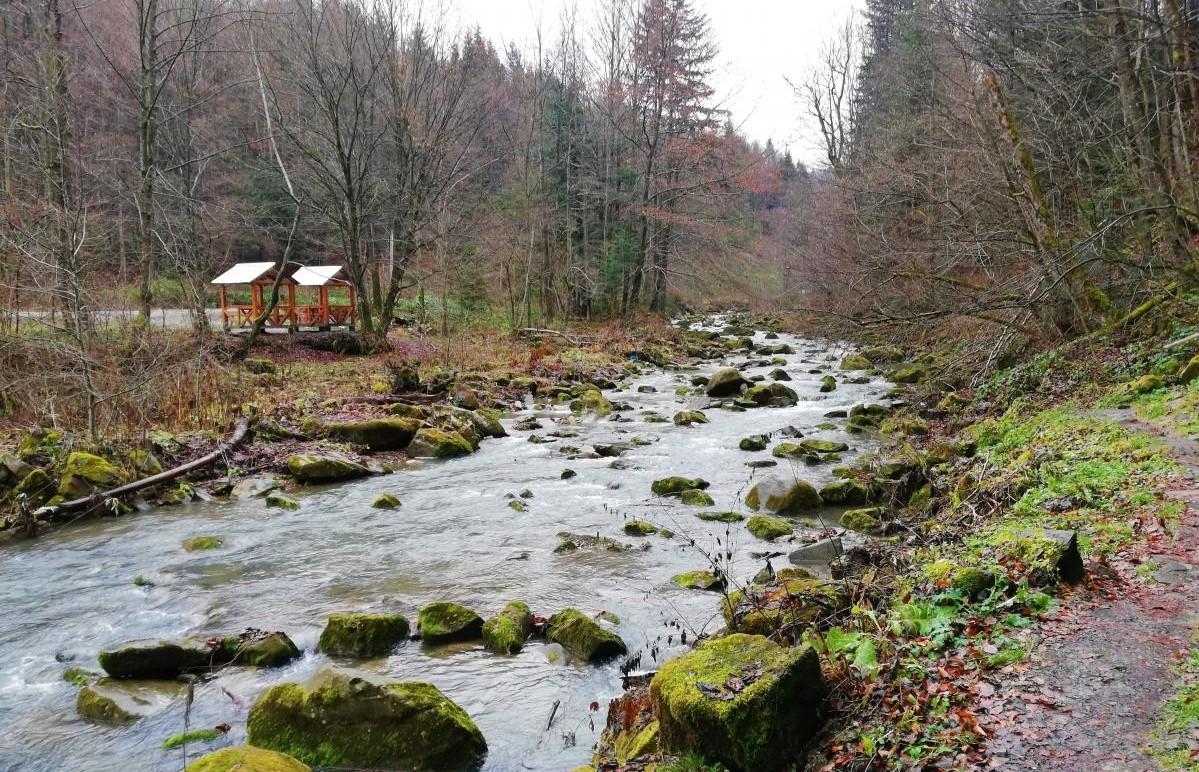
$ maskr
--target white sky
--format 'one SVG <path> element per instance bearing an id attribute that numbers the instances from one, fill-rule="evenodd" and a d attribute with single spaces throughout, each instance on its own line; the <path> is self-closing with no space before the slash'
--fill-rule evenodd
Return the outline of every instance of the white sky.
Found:
<path id="1" fill-rule="evenodd" d="M 799 82 L 810 68 L 820 46 L 853 11 L 862 7 L 862 0 L 694 0 L 700 10 L 709 16 L 712 32 L 720 49 L 714 85 L 719 97 L 745 135 L 764 144 L 770 138 L 780 150 L 789 147 L 795 157 L 809 163 L 819 163 L 822 156 L 816 144 L 816 135 L 783 77 Z M 477 25 L 499 48 L 514 43 L 523 48 L 532 43 L 539 21 L 546 39 L 551 39 L 564 10 L 577 5 L 579 20 L 593 19 L 598 0 L 448 0 L 464 25 Z"/>

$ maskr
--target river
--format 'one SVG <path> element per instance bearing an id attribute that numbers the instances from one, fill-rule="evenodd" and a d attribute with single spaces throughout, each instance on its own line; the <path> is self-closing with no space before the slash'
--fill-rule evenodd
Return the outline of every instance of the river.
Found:
<path id="1" fill-rule="evenodd" d="M 302 680 L 330 661 L 314 650 L 325 617 L 343 611 L 399 611 L 415 622 L 417 607 L 434 600 L 458 601 L 489 617 L 511 599 L 522 599 L 543 616 L 570 605 L 591 614 L 604 609 L 621 618 L 616 629 L 647 670 L 684 650 L 679 633 L 720 628 L 719 594 L 680 589 L 669 581 L 677 573 L 709 566 L 683 538 L 627 537 L 621 531 L 626 518 L 638 517 L 659 523 L 712 549 L 729 534 L 735 577 L 744 581 L 764 564 L 750 553 L 780 548 L 751 537 L 744 525 L 701 522 L 693 508 L 652 498 L 651 481 L 676 474 L 707 479 L 718 510 L 745 510 L 742 502 L 755 473 L 745 462 L 771 455 L 738 450 L 740 437 L 794 426 L 808 436 L 845 440 L 859 452 L 871 443 L 836 430 L 817 430 L 825 412 L 879 399 L 891 386 L 881 379 L 819 394 L 820 375 L 835 371 L 843 347 L 781 335 L 797 352 L 784 358 L 799 405 L 737 412 L 707 408 L 711 423 L 690 428 L 641 420 L 644 409 L 669 417 L 682 408 L 707 406 L 707 398 L 674 395 L 696 372 L 648 369 L 609 399 L 630 404 L 629 422 L 583 420 L 571 426 L 565 406 L 522 411 L 504 418 L 511 437 L 484 441 L 478 453 L 462 459 L 411 464 L 396 474 L 300 491 L 298 512 L 267 509 L 261 500 L 203 502 L 70 526 L 0 552 L 0 770 L 180 770 L 181 750 L 163 751 L 162 740 L 183 730 L 184 694 L 172 684 L 160 689 L 161 710 L 125 729 L 92 725 L 74 714 L 76 688 L 61 678 L 67 666 L 97 669 L 96 652 L 129 640 L 239 631 L 247 627 L 286 631 L 306 653 L 289 667 L 259 670 L 231 668 L 196 688 L 191 727 L 232 726 L 226 743 L 188 746 L 192 760 L 204 750 L 244 741 L 245 718 L 255 696 L 274 683 Z M 347 664 L 389 679 L 431 681 L 473 716 L 490 745 L 485 770 L 565 770 L 588 762 L 604 722 L 607 702 L 621 692 L 620 661 L 597 667 L 567 664 L 543 641 L 532 641 L 517 656 L 490 655 L 477 644 L 430 648 L 411 641 L 384 659 Z M 645 551 L 554 553 L 562 529 L 649 545 Z M 653 443 L 628 449 L 616 470 L 610 458 L 566 460 L 559 447 L 628 441 L 636 435 Z M 531 414 L 546 426 L 536 434 L 573 430 L 579 436 L 536 445 L 512 425 Z M 782 461 L 778 469 L 818 484 L 831 478 L 830 465 L 813 467 Z M 180 542 L 195 535 L 219 535 L 225 544 L 217 551 L 187 553 Z M 397 493 L 403 506 L 392 512 L 369 507 L 382 490 Z M 509 508 L 507 494 L 533 491 L 524 513 Z M 702 365 L 700 373 L 747 361 L 744 355 Z M 555 700 L 560 702 L 552 728 L 545 728 Z M 578 473 L 572 480 L 560 477 L 568 466 Z M 775 365 L 747 370 L 766 375 Z M 135 586 L 137 575 L 153 586 Z"/>

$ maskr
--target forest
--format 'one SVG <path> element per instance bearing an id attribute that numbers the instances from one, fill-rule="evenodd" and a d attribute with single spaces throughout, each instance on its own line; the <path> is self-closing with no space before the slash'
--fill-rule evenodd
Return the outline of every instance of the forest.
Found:
<path id="1" fill-rule="evenodd" d="M 910 769 L 1199 770 L 1199 514 L 1199 8 L 1187 0 L 844 0 L 819 42 L 793 52 L 794 67 L 752 77 L 785 85 L 795 123 L 784 136 L 761 137 L 725 75 L 735 33 L 711 0 L 561 0 L 516 43 L 457 14 L 466 0 L 7 0 L 0 7 L 0 599 L 13 631 L 0 633 L 0 769 L 294 772 L 335 769 L 741 772 Z M 745 3 L 746 18 L 805 37 L 823 16 L 805 3 Z M 302 325 L 295 294 L 319 293 Z"/>

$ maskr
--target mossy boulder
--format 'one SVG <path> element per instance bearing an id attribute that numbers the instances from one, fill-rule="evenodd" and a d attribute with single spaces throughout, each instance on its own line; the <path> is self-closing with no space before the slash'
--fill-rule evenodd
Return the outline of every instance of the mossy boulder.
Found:
<path id="1" fill-rule="evenodd" d="M 782 442 L 775 446 L 771 451 L 772 455 L 777 458 L 798 458 L 804 456 L 807 452 L 800 447 L 799 444 L 791 442 Z"/>
<path id="2" fill-rule="evenodd" d="M 287 755 L 247 745 L 225 748 L 206 754 L 187 766 L 186 772 L 311 772 L 311 767 Z"/>
<path id="3" fill-rule="evenodd" d="M 97 685 L 82 687 L 76 697 L 76 711 L 80 717 L 97 723 L 115 725 L 132 724 L 143 716 L 133 710 L 126 700 L 118 698 L 112 691 Z"/>
<path id="4" fill-rule="evenodd" d="M 481 637 L 483 621 L 477 613 L 459 604 L 448 602 L 436 602 L 422 607 L 418 614 L 418 630 L 423 641 L 434 644 L 455 641 L 476 640 Z"/>
<path id="5" fill-rule="evenodd" d="M 33 468 L 16 486 L 13 490 L 14 495 L 25 495 L 28 506 L 33 509 L 43 506 L 56 494 L 56 484 L 47 472 L 39 468 Z"/>
<path id="6" fill-rule="evenodd" d="M 831 504 L 862 505 L 868 503 L 872 497 L 872 491 L 871 486 L 857 479 L 843 478 L 829 483 L 820 489 L 820 495 L 824 502 Z"/>
<path id="7" fill-rule="evenodd" d="M 294 511 L 300 508 L 300 503 L 294 499 L 284 494 L 277 491 L 272 491 L 266 495 L 265 502 L 268 507 L 283 509 L 289 511 Z"/>
<path id="8" fill-rule="evenodd" d="M 743 521 L 746 518 L 740 513 L 728 511 L 722 512 L 710 511 L 695 513 L 698 518 L 705 521 L 730 523 Z"/>
<path id="9" fill-rule="evenodd" d="M 291 683 L 274 686 L 257 699 L 250 711 L 247 726 L 247 739 L 252 745 L 284 753 L 313 766 L 432 771 L 474 770 L 481 766 L 487 751 L 486 740 L 466 712 L 431 684 L 421 682 L 379 683 L 327 668 L 303 685 Z"/>
<path id="10" fill-rule="evenodd" d="M 890 380 L 899 384 L 909 384 L 918 383 L 922 381 L 926 378 L 927 372 L 923 365 L 915 364 L 896 368 L 890 375 Z"/>
<path id="11" fill-rule="evenodd" d="M 782 368 L 775 368 L 769 373 L 770 379 L 777 381 L 791 381 L 792 379 L 790 375 Z"/>
<path id="12" fill-rule="evenodd" d="M 1195 355 L 1182 367 L 1177 376 L 1180 382 L 1184 384 L 1188 384 L 1199 377 L 1199 355 Z"/>
<path id="13" fill-rule="evenodd" d="M 687 478 L 679 476 L 673 476 L 653 481 L 651 485 L 651 490 L 654 495 L 663 496 L 680 496 L 684 491 L 695 489 L 704 490 L 708 488 L 711 483 L 701 478 Z"/>
<path id="14" fill-rule="evenodd" d="M 553 615 L 549 620 L 547 626 L 547 638 L 561 645 L 579 661 L 592 663 L 607 660 L 627 653 L 627 648 L 623 640 L 613 632 L 604 628 L 592 619 L 576 609 L 568 608 Z"/>
<path id="15" fill-rule="evenodd" d="M 775 636 L 782 640 L 795 640 L 808 628 L 826 626 L 850 607 L 850 597 L 843 583 L 826 581 L 805 576 L 779 576 L 773 581 L 765 585 L 753 584 L 744 590 L 732 593 L 723 605 L 722 611 L 730 631 Z"/>
<path id="16" fill-rule="evenodd" d="M 734 368 L 722 368 L 713 373 L 708 379 L 705 389 L 707 395 L 713 397 L 720 397 L 733 396 L 739 394 L 743 388 L 749 384 L 740 371 Z"/>
<path id="17" fill-rule="evenodd" d="M 902 361 L 904 357 L 904 351 L 896 346 L 882 345 L 865 348 L 861 352 L 861 356 L 873 364 L 889 364 Z"/>
<path id="18" fill-rule="evenodd" d="M 614 409 L 614 405 L 597 390 L 591 389 L 583 392 L 569 404 L 571 412 L 577 415 L 591 414 L 600 417 L 610 416 Z"/>
<path id="19" fill-rule="evenodd" d="M 739 443 L 739 450 L 752 452 L 765 450 L 768 446 L 769 440 L 768 436 L 759 434 L 742 438 Z"/>
<path id="20" fill-rule="evenodd" d="M 950 586 L 972 597 L 976 598 L 984 594 L 994 586 L 997 580 L 996 574 L 989 570 L 974 566 L 960 567 L 953 571 L 949 578 Z"/>
<path id="21" fill-rule="evenodd" d="M 372 508 L 379 509 L 395 509 L 400 507 L 401 503 L 397 496 L 389 492 L 383 492 L 378 495 L 371 504 Z"/>
<path id="22" fill-rule="evenodd" d="M 796 392 L 782 383 L 775 382 L 767 384 L 760 384 L 748 389 L 742 394 L 741 401 L 747 405 L 782 407 L 795 406 L 799 400 Z"/>
<path id="23" fill-rule="evenodd" d="M 884 513 L 884 509 L 877 507 L 846 510 L 841 516 L 839 521 L 842 526 L 856 531 L 869 532 L 878 530 L 881 525 L 881 518 Z"/>
<path id="24" fill-rule="evenodd" d="M 288 472 L 298 481 L 306 483 L 324 483 L 352 479 L 369 475 L 369 470 L 363 465 L 341 457 L 324 454 L 294 454 L 287 459 Z"/>
<path id="25" fill-rule="evenodd" d="M 823 502 L 817 490 L 809 483 L 781 476 L 775 475 L 761 480 L 752 487 L 746 498 L 746 506 L 755 511 L 764 511 L 782 515 L 792 514 L 821 507 Z"/>
<path id="26" fill-rule="evenodd" d="M 837 381 L 833 376 L 828 375 L 821 378 L 819 390 L 822 393 L 827 393 L 835 391 L 837 387 Z"/>
<path id="27" fill-rule="evenodd" d="M 955 392 L 948 392 L 937 404 L 937 409 L 952 413 L 959 412 L 966 407 L 970 405 L 971 401 L 967 398 Z"/>
<path id="28" fill-rule="evenodd" d="M 694 424 L 705 424 L 710 423 L 710 419 L 701 411 L 680 411 L 673 416 L 673 424 L 680 426 L 690 426 Z"/>
<path id="29" fill-rule="evenodd" d="M 104 458 L 90 453 L 76 451 L 69 454 L 59 481 L 58 494 L 68 500 L 83 498 L 98 492 L 110 489 L 119 485 L 124 478 L 124 472 Z"/>
<path id="30" fill-rule="evenodd" d="M 528 605 L 520 601 L 512 601 L 496 616 L 486 621 L 483 626 L 482 633 L 485 648 L 497 654 L 514 654 L 519 652 L 532 631 L 532 615 Z"/>
<path id="31" fill-rule="evenodd" d="M 794 530 L 790 523 L 783 519 L 766 515 L 756 515 L 749 518 L 747 526 L 751 534 L 761 539 L 769 541 L 792 534 Z"/>
<path id="32" fill-rule="evenodd" d="M 213 655 L 214 661 L 224 664 L 233 664 L 257 667 L 279 667 L 301 657 L 301 651 L 287 635 L 281 632 L 268 632 L 252 629 L 236 636 L 228 636 L 221 639 L 220 648 Z"/>
<path id="33" fill-rule="evenodd" d="M 799 443 L 799 447 L 805 451 L 823 454 L 844 452 L 849 450 L 848 444 L 841 442 L 817 439 L 813 438 L 804 438 Z"/>
<path id="34" fill-rule="evenodd" d="M 440 459 L 460 457 L 471 454 L 474 450 L 474 446 L 459 433 L 426 427 L 417 431 L 407 449 L 408 455 L 413 458 L 436 458 Z"/>
<path id="35" fill-rule="evenodd" d="M 679 497 L 683 505 L 703 507 L 714 506 L 715 502 L 711 495 L 705 491 L 698 489 L 690 489 L 682 492 Z"/>
<path id="36" fill-rule="evenodd" d="M 76 710 L 80 717 L 96 723 L 119 726 L 133 723 L 143 718 L 160 715 L 179 700 L 184 685 L 168 681 L 119 680 L 110 678 L 103 678 L 80 689 L 76 698 Z"/>
<path id="37" fill-rule="evenodd" d="M 825 692 L 818 656 L 810 647 L 784 648 L 761 636 L 736 634 L 705 642 L 696 649 L 664 664 L 650 683 L 650 693 L 658 720 L 658 744 L 663 752 L 680 755 L 695 755 L 735 770 L 777 770 L 790 766 L 822 725 L 821 705 Z"/>
<path id="38" fill-rule="evenodd" d="M 181 546 L 186 552 L 205 551 L 217 549 L 223 546 L 223 540 L 217 536 L 206 535 L 187 538 L 182 541 Z"/>
<path id="39" fill-rule="evenodd" d="M 217 666 L 232 664 L 262 667 L 277 667 L 299 658 L 302 652 L 284 633 L 250 629 L 240 635 L 210 638 L 204 641 L 189 639 L 178 641 L 151 640 L 131 642 L 114 649 L 101 651 L 98 656 L 99 663 L 109 676 L 120 679 L 173 679 L 185 673 L 204 671 Z"/>
<path id="40" fill-rule="evenodd" d="M 840 364 L 840 369 L 848 371 L 859 371 L 868 369 L 872 366 L 872 362 L 863 355 L 854 354 L 845 357 Z"/>
<path id="41" fill-rule="evenodd" d="M 243 365 L 246 370 L 253 374 L 275 374 L 278 370 L 275 362 L 269 359 L 261 358 L 247 358 L 243 360 Z"/>
<path id="42" fill-rule="evenodd" d="M 327 621 L 319 640 L 319 650 L 327 654 L 338 656 L 370 658 L 388 654 L 398 645 L 407 639 L 410 628 L 408 619 L 399 614 L 380 614 L 355 613 L 333 615 Z"/>
<path id="43" fill-rule="evenodd" d="M 635 519 L 626 522 L 623 527 L 624 534 L 633 536 L 646 536 L 659 532 L 658 527 L 644 520 Z"/>
<path id="44" fill-rule="evenodd" d="M 725 578 L 710 571 L 702 570 L 686 572 L 672 576 L 671 582 L 686 589 L 692 589 L 710 591 L 719 591 L 726 586 Z"/>
<path id="45" fill-rule="evenodd" d="M 331 423 L 326 425 L 326 432 L 330 437 L 343 441 L 365 446 L 374 451 L 401 450 L 407 447 L 420 428 L 421 422 L 414 418 L 396 417 L 390 417 L 356 421 Z"/>
<path id="46" fill-rule="evenodd" d="M 1137 395 L 1146 394 L 1165 387 L 1164 379 L 1159 375 L 1150 373 L 1142 376 L 1126 384 L 1124 389 L 1129 393 Z"/>

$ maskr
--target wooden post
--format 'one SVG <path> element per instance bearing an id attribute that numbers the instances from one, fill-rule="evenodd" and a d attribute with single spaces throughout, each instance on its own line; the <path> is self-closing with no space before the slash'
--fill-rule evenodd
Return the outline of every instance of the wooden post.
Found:
<path id="1" fill-rule="evenodd" d="M 288 298 L 289 308 L 288 313 L 290 317 L 289 333 L 295 333 L 297 329 L 296 291 L 294 282 L 289 282 L 288 287 Z"/>
<path id="2" fill-rule="evenodd" d="M 219 288 L 221 315 L 223 324 L 223 328 L 227 333 L 230 328 L 230 324 L 228 316 L 227 303 L 227 285 L 221 284 Z"/>
<path id="3" fill-rule="evenodd" d="M 349 286 L 349 313 L 348 317 L 349 321 L 349 329 L 355 329 L 357 318 L 356 292 L 354 287 L 351 283 Z"/>
<path id="4" fill-rule="evenodd" d="M 327 286 L 321 285 L 319 289 L 319 303 L 320 315 L 319 326 L 326 327 L 330 324 L 330 314 L 328 292 Z"/>

